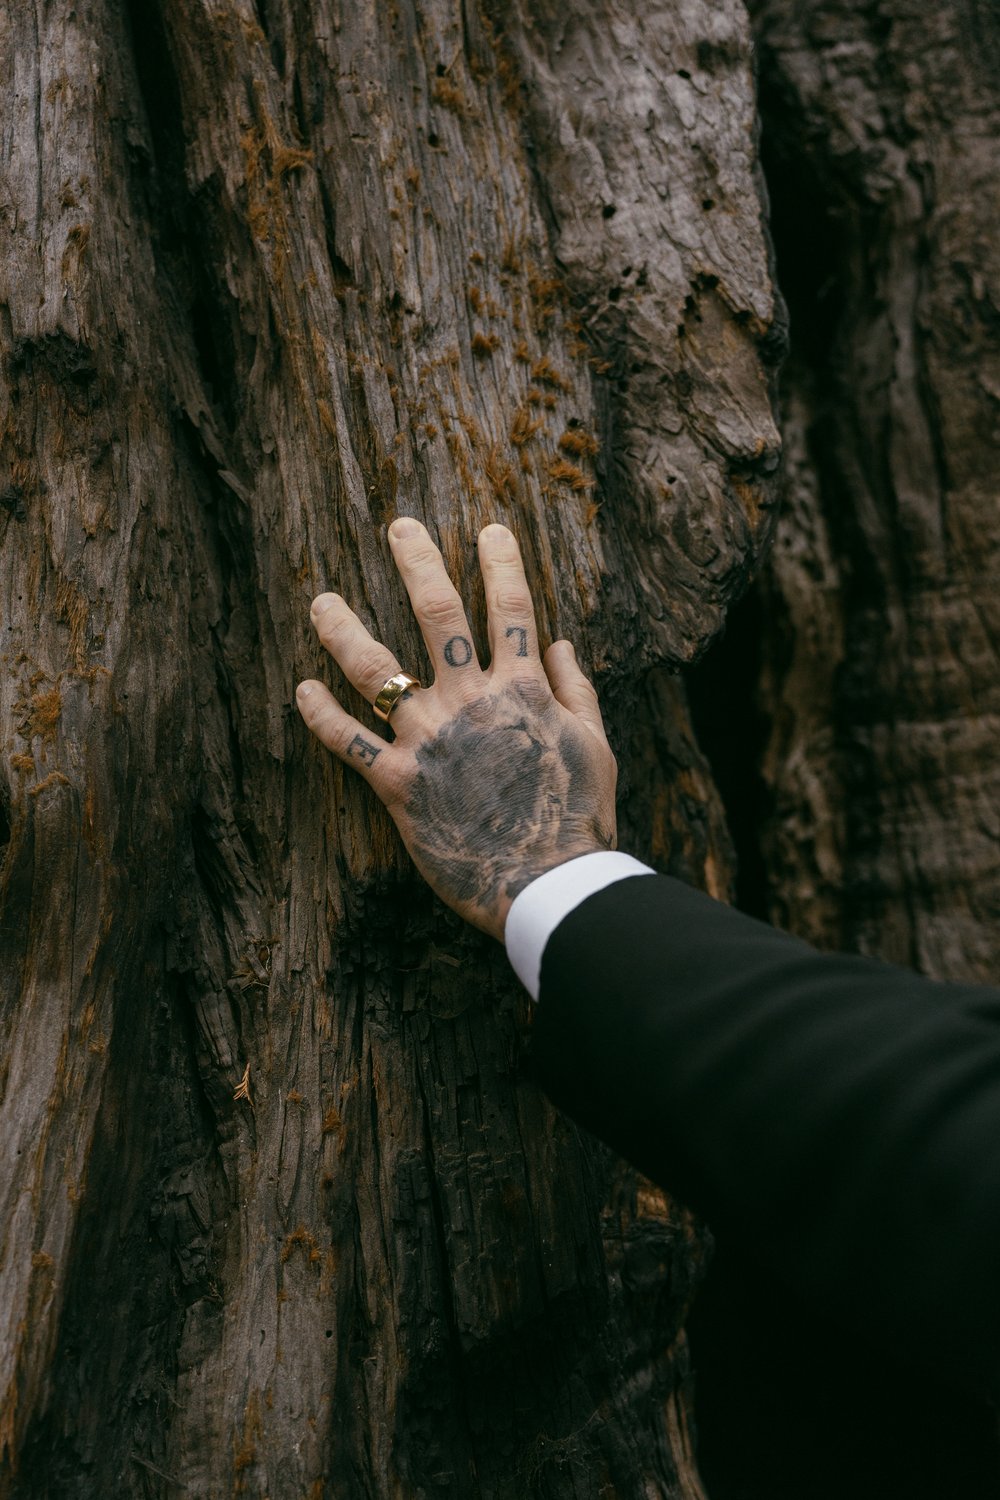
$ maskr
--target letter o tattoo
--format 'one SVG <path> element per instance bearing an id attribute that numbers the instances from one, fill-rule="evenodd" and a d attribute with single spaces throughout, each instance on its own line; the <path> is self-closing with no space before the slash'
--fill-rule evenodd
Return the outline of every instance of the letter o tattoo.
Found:
<path id="1" fill-rule="evenodd" d="M 444 658 L 448 665 L 454 668 L 465 666 L 472 660 L 473 650 L 470 640 L 457 634 L 447 642 L 444 648 Z"/>

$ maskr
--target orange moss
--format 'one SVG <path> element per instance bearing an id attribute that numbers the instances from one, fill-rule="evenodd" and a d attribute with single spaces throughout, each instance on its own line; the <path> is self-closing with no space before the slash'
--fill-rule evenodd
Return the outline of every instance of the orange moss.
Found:
<path id="1" fill-rule="evenodd" d="M 292 147 L 281 147 L 274 152 L 272 166 L 273 175 L 276 179 L 291 171 L 297 170 L 313 161 L 313 151 Z"/>
<path id="2" fill-rule="evenodd" d="M 484 461 L 484 472 L 496 499 L 501 502 L 515 498 L 517 491 L 517 481 L 515 472 L 512 466 L 500 453 L 498 445 L 494 444 L 490 449 Z"/>
<path id="3" fill-rule="evenodd" d="M 483 306 L 483 295 L 481 289 L 476 285 L 472 285 L 467 288 L 467 298 L 471 307 L 476 313 L 480 312 Z"/>
<path id="4" fill-rule="evenodd" d="M 759 488 L 753 484 L 737 478 L 731 478 L 731 486 L 741 503 L 752 527 L 759 522 L 761 511 L 761 494 Z"/>
<path id="5" fill-rule="evenodd" d="M 233 1439 L 233 1468 L 235 1477 L 234 1493 L 241 1494 L 246 1491 L 246 1480 L 244 1472 L 256 1462 L 257 1452 L 257 1444 L 263 1436 L 263 1427 L 258 1396 L 257 1392 L 252 1392 L 245 1408 L 242 1433 L 234 1432 Z"/>
<path id="6" fill-rule="evenodd" d="M 57 685 L 47 691 L 34 693 L 29 710 L 27 726 L 27 737 L 40 736 L 45 743 L 55 741 L 58 723 L 61 713 L 61 695 Z"/>
<path id="7" fill-rule="evenodd" d="M 595 437 L 582 428 L 572 428 L 565 430 L 558 441 L 558 447 L 565 453 L 577 458 L 595 455 L 599 450 L 599 443 Z"/>
<path id="8" fill-rule="evenodd" d="M 510 440 L 517 447 L 523 447 L 544 424 L 542 419 L 538 417 L 533 418 L 526 406 L 521 406 L 516 412 L 510 432 Z"/>
<path id="9" fill-rule="evenodd" d="M 521 269 L 521 262 L 514 237 L 509 237 L 505 243 L 501 263 L 501 271 L 511 275 L 518 275 Z"/>
<path id="10" fill-rule="evenodd" d="M 544 329 L 555 315 L 557 304 L 563 293 L 563 284 L 559 279 L 542 275 L 533 268 L 528 277 L 529 291 L 534 308 L 536 324 L 540 329 Z"/>
<path id="11" fill-rule="evenodd" d="M 471 345 L 473 354 L 480 358 L 485 358 L 491 356 L 500 343 L 499 337 L 494 334 L 487 334 L 478 331 L 472 336 Z"/>
<path id="12" fill-rule="evenodd" d="M 319 421 L 327 431 L 331 438 L 336 438 L 337 432 L 337 424 L 330 406 L 330 402 L 326 401 L 320 396 L 316 396 L 316 410 L 319 414 Z"/>
<path id="13" fill-rule="evenodd" d="M 55 600 L 56 613 L 66 622 L 69 629 L 71 648 L 76 666 L 82 669 L 86 656 L 86 630 L 88 622 L 88 608 L 85 600 L 75 585 L 65 577 L 60 577 L 57 582 Z"/>
<path id="14" fill-rule="evenodd" d="M 571 390 L 571 382 L 554 367 L 547 356 L 543 356 L 532 365 L 531 374 L 533 379 L 543 384 L 565 391 Z"/>
<path id="15" fill-rule="evenodd" d="M 522 339 L 519 341 L 514 350 L 514 358 L 518 361 L 524 363 L 530 363 L 531 357 L 526 341 Z"/>
<path id="16" fill-rule="evenodd" d="M 286 1238 L 283 1245 L 280 1258 L 283 1264 L 287 1262 L 296 1249 L 301 1248 L 311 1262 L 318 1263 L 323 1259 L 314 1236 L 300 1223 Z"/>
<path id="17" fill-rule="evenodd" d="M 467 111 L 467 104 L 462 90 L 446 76 L 442 76 L 435 79 L 432 89 L 432 98 L 434 102 L 449 110 L 459 116 L 465 115 Z"/>
<path id="18" fill-rule="evenodd" d="M 520 74 L 512 58 L 501 42 L 497 54 L 497 71 L 501 84 L 501 94 L 505 103 L 512 109 L 519 103 L 520 85 Z"/>
<path id="19" fill-rule="evenodd" d="M 574 491 L 580 491 L 593 487 L 595 481 L 584 473 L 579 467 L 565 460 L 556 459 L 549 464 L 548 469 L 550 476 L 555 480 L 569 487 Z"/>

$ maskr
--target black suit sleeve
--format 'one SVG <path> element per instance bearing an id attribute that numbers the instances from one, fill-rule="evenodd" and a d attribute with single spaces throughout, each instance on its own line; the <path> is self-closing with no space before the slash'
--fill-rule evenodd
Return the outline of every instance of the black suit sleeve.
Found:
<path id="1" fill-rule="evenodd" d="M 532 1051 L 536 1076 L 553 1100 L 664 1187 L 701 1211 L 718 1234 L 823 1311 L 853 1327 L 874 1327 L 883 1343 L 905 1356 L 931 1363 L 968 1386 L 1000 1395 L 1000 990 L 935 982 L 872 960 L 823 954 L 668 877 L 641 876 L 618 882 L 584 901 L 556 928 L 544 951 Z"/>

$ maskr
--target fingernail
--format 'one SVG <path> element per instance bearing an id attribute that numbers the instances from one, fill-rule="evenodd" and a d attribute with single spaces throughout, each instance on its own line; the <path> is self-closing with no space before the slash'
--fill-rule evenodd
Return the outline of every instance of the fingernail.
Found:
<path id="1" fill-rule="evenodd" d="M 333 607 L 337 599 L 337 595 L 330 593 L 326 593 L 314 599 L 311 606 L 311 615 L 316 616 L 323 614 Z"/>
<path id="2" fill-rule="evenodd" d="M 393 522 L 389 529 L 389 534 L 394 538 L 399 539 L 417 535 L 421 529 L 420 525 L 415 519 L 408 517 L 400 517 Z"/>
<path id="3" fill-rule="evenodd" d="M 513 539 L 513 533 L 504 525 L 500 523 L 492 523 L 484 528 L 480 534 L 480 538 L 493 536 L 499 539 Z"/>
<path id="4" fill-rule="evenodd" d="M 298 685 L 297 692 L 298 699 L 303 699 L 309 696 L 313 691 L 313 687 L 311 683 L 306 682 Z"/>

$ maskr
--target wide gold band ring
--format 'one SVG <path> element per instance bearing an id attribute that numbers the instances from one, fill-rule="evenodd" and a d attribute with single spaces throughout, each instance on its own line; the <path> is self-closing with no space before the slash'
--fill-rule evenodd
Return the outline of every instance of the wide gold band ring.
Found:
<path id="1" fill-rule="evenodd" d="M 373 709 L 376 716 L 384 722 L 388 722 L 393 709 L 401 698 L 413 688 L 422 686 L 417 679 L 406 673 L 401 672 L 392 676 L 383 684 L 374 700 Z"/>

